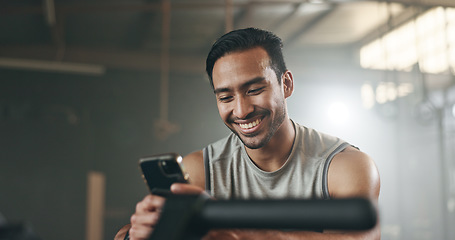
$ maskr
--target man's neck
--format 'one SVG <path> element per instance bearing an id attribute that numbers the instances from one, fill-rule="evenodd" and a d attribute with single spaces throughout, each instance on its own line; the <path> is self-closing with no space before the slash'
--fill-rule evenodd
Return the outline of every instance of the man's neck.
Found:
<path id="1" fill-rule="evenodd" d="M 291 152 L 295 137 L 295 132 L 294 125 L 290 119 L 286 118 L 283 122 L 278 130 L 271 139 L 267 145 L 261 148 L 257 149 L 250 149 L 246 147 L 245 148 L 251 160 L 261 169 L 265 171 L 272 172 L 278 170 L 287 160 Z"/>

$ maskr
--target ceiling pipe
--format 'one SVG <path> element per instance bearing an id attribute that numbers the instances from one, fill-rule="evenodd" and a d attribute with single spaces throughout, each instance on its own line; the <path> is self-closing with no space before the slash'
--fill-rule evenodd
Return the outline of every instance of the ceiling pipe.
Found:
<path id="1" fill-rule="evenodd" d="M 413 6 L 430 7 L 436 7 L 440 6 L 445 7 L 455 7 L 455 1 L 451 0 L 380 0 L 377 2 L 382 2 L 399 3 L 405 5 Z"/>
<path id="2" fill-rule="evenodd" d="M 233 1 L 231 0 L 225 0 L 225 33 L 227 33 L 233 30 L 234 28 L 233 8 Z"/>
<path id="3" fill-rule="evenodd" d="M 53 26 L 56 24 L 56 20 L 55 7 L 54 0 L 43 0 L 44 14 L 46 16 L 46 20 L 49 26 Z"/>
<path id="4" fill-rule="evenodd" d="M 338 8 L 338 5 L 334 4 L 329 6 L 330 7 L 319 14 L 313 18 L 301 28 L 301 29 L 294 33 L 286 39 L 284 45 L 288 46 L 292 45 L 297 41 L 299 37 L 303 36 L 304 34 L 308 32 L 325 19 Z"/>
<path id="5" fill-rule="evenodd" d="M 61 72 L 82 74 L 95 75 L 101 75 L 105 73 L 105 67 L 100 65 L 87 64 L 68 62 L 53 61 L 37 60 L 24 59 L 8 58 L 0 58 L 0 67 L 16 69 L 35 70 L 41 71 L 56 72 Z"/>
<path id="6" fill-rule="evenodd" d="M 154 3 L 138 4 L 118 4 L 114 3 L 110 4 L 91 4 L 74 3 L 70 4 L 60 4 L 55 7 L 63 14 L 72 14 L 92 12 L 125 12 L 129 11 L 138 12 L 147 12 L 160 11 L 161 7 L 161 4 Z M 295 4 L 303 3 L 314 4 L 340 4 L 354 2 L 359 2 L 362 0 L 328 0 L 315 2 L 314 0 L 275 0 L 271 1 L 262 1 L 240 2 L 232 2 L 232 7 L 246 7 L 250 5 L 272 5 Z M 455 7 L 455 1 L 451 0 L 364 0 L 371 2 L 383 2 L 398 3 L 409 6 L 436 7 L 440 6 L 445 7 Z M 199 10 L 205 8 L 224 8 L 226 3 L 220 2 L 192 2 L 180 2 L 171 4 L 172 8 L 176 10 L 189 9 L 195 9 Z M 34 6 L 15 6 L 13 7 L 8 7 L 0 8 L 0 14 L 5 15 L 28 14 L 43 14 L 42 8 Z"/>
<path id="7" fill-rule="evenodd" d="M 170 0 L 162 0 L 162 36 L 161 59 L 161 65 L 160 63 L 161 70 L 160 93 L 160 112 L 159 119 L 155 123 L 155 127 L 156 135 L 160 140 L 164 140 L 170 135 L 180 130 L 179 126 L 170 122 L 168 119 L 169 111 L 169 83 L 170 61 L 169 53 L 170 37 L 171 5 Z"/>

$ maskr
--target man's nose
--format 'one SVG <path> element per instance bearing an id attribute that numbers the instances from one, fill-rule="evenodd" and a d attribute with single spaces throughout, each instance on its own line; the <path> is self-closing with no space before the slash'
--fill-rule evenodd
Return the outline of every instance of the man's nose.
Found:
<path id="1" fill-rule="evenodd" d="M 240 119 L 243 119 L 247 117 L 248 115 L 249 114 L 254 111 L 254 107 L 248 99 L 249 98 L 241 97 L 237 97 L 235 101 L 234 109 L 233 112 L 234 116 Z"/>

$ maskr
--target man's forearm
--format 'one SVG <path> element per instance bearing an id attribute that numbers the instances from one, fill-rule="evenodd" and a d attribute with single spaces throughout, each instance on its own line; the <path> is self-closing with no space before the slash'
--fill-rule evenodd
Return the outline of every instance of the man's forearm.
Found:
<path id="1" fill-rule="evenodd" d="M 380 231 L 377 227 L 368 231 L 360 231 L 338 232 L 328 231 L 323 233 L 304 231 L 290 231 L 268 230 L 218 230 L 210 231 L 202 240 L 218 240 L 223 239 L 250 240 L 263 239 L 286 240 L 300 240 L 302 239 L 323 240 L 380 240 Z"/>
<path id="2" fill-rule="evenodd" d="M 124 240 L 125 237 L 127 232 L 128 232 L 131 226 L 131 224 L 127 224 L 118 231 L 114 238 L 114 240 Z"/>

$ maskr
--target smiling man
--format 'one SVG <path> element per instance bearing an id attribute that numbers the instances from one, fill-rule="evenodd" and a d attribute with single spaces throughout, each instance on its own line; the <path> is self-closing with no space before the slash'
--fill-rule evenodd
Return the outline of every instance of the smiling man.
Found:
<path id="1" fill-rule="evenodd" d="M 286 104 L 284 99 L 289 96 L 292 91 L 291 81 L 286 81 L 286 93 L 283 92 L 278 81 L 274 71 L 270 66 L 267 52 L 261 46 L 240 52 L 232 53 L 222 57 L 215 62 L 212 79 L 214 86 L 214 91 L 216 96 L 219 113 L 228 128 L 240 138 L 247 148 L 254 149 L 258 149 L 263 147 L 268 144 L 276 132 L 284 122 L 286 115 Z M 283 77 L 290 79 L 290 72 L 285 72 L 288 76 Z"/>
<path id="2" fill-rule="evenodd" d="M 294 87 L 293 74 L 286 68 L 282 53 L 282 43 L 280 38 L 270 32 L 253 28 L 234 30 L 223 36 L 215 42 L 207 58 L 206 69 L 215 94 L 219 113 L 226 126 L 231 130 L 231 134 L 199 151 L 190 154 L 184 158 L 185 167 L 190 177 L 190 184 L 175 184 L 170 188 L 175 194 L 207 193 L 216 199 L 290 199 L 327 199 L 360 197 L 367 198 L 376 203 L 378 199 L 380 186 L 379 177 L 375 164 L 368 156 L 341 139 L 321 133 L 292 121 L 288 116 L 286 99 L 292 95 Z M 209 232 L 203 239 L 263 239 L 268 237 L 274 239 L 380 239 L 379 225 L 368 231 L 337 232 L 326 229 L 321 232 L 301 231 L 218 230 Z M 129 229 L 130 239 L 148 239 L 159 218 L 161 208 L 166 199 L 150 194 L 137 204 L 135 213 L 131 218 L 131 225 L 126 226 L 118 233 L 117 238 L 121 239 Z"/>

